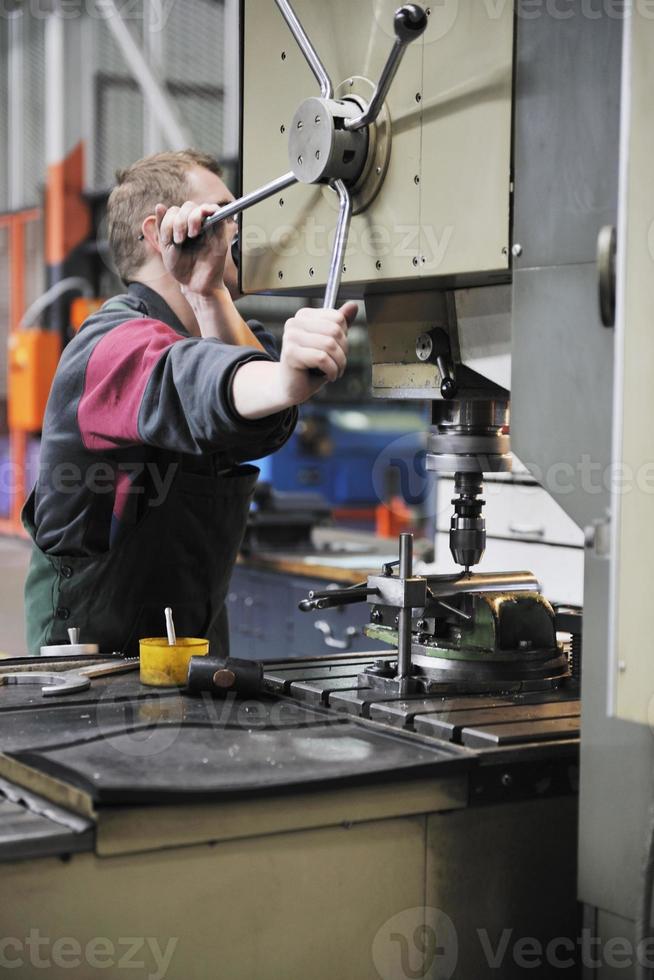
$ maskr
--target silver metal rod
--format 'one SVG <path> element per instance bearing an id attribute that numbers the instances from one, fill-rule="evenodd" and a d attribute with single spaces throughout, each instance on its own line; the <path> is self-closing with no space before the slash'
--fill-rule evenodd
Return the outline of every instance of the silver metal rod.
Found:
<path id="1" fill-rule="evenodd" d="M 412 616 L 412 608 L 401 608 L 398 614 L 398 659 L 397 676 L 401 683 L 409 678 L 411 673 Z M 399 577 L 402 579 L 411 578 L 413 568 L 413 536 L 409 533 L 401 533 L 399 541 L 399 552 L 400 556 Z"/>
<path id="2" fill-rule="evenodd" d="M 512 572 L 486 573 L 425 576 L 428 588 L 434 599 L 466 593 L 495 592 L 532 591 L 541 592 L 540 583 L 534 575 L 527 571 Z"/>
<path id="3" fill-rule="evenodd" d="M 297 43 L 319 84 L 322 97 L 329 100 L 333 97 L 333 84 L 318 54 L 288 0 L 276 0 L 277 5 Z"/>
<path id="4" fill-rule="evenodd" d="M 438 602 L 439 606 L 443 608 L 450 613 L 466 621 L 472 620 L 472 616 L 453 606 L 448 603 L 446 603 L 443 599 L 439 599 Z"/>
<path id="5" fill-rule="evenodd" d="M 213 225 L 247 209 L 252 206 L 274 195 L 287 187 L 298 182 L 293 172 L 283 175 L 221 208 L 203 221 L 202 231 Z"/>
<path id="6" fill-rule="evenodd" d="M 366 108 L 360 115 L 344 121 L 344 128 L 350 130 L 355 130 L 370 124 L 375 121 L 381 109 L 408 45 L 408 42 L 396 39 L 371 99 Z"/>
<path id="7" fill-rule="evenodd" d="M 400 578 L 407 578 L 412 576 L 413 562 L 413 535 L 407 532 L 402 532 L 399 538 L 399 574 Z"/>
<path id="8" fill-rule="evenodd" d="M 392 49 L 383 68 L 378 82 L 369 103 L 364 111 L 358 116 L 345 120 L 344 125 L 346 130 L 357 130 L 374 122 L 379 114 L 392 83 L 406 51 L 410 43 L 420 37 L 427 25 L 427 15 L 421 7 L 413 4 L 409 4 L 396 11 L 394 23 L 396 36 Z"/>
<path id="9" fill-rule="evenodd" d="M 342 180 L 335 180 L 332 185 L 339 196 L 340 204 L 338 220 L 332 253 L 328 278 L 323 304 L 323 309 L 331 309 L 335 308 L 340 286 L 352 212 L 352 199 L 349 191 Z"/>

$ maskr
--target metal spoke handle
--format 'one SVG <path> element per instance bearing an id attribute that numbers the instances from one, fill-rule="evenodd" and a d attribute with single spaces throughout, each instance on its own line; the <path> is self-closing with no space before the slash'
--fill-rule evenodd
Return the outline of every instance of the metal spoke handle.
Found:
<path id="1" fill-rule="evenodd" d="M 340 206 L 335 238 L 333 246 L 327 284 L 323 304 L 323 309 L 331 309 L 335 308 L 343 270 L 343 264 L 347 243 L 352 214 L 352 200 L 350 192 L 342 180 L 337 180 L 332 185 L 339 197 Z"/>
<path id="2" fill-rule="evenodd" d="M 364 111 L 344 120 L 344 129 L 357 130 L 369 125 L 377 118 L 409 44 L 421 36 L 428 23 L 426 11 L 416 4 L 406 4 L 397 10 L 394 18 L 395 40 L 371 99 Z M 322 309 L 332 309 L 336 306 L 343 270 L 343 266 L 352 215 L 352 200 L 350 192 L 343 179 L 334 179 L 330 185 L 339 196 L 339 214 Z M 288 0 L 274 0 L 281 14 L 319 84 L 322 97 L 327 100 L 333 100 L 333 85 L 327 70 Z M 298 180 L 293 172 L 289 172 L 221 208 L 203 221 L 202 231 L 278 193 Z M 320 371 L 312 369 L 310 374 L 321 375 Z"/>
<path id="3" fill-rule="evenodd" d="M 356 130 L 373 123 L 379 114 L 392 83 L 409 44 L 421 36 L 426 28 L 428 23 L 427 14 L 423 8 L 415 4 L 407 4 L 396 11 L 394 19 L 395 41 L 381 74 L 373 95 L 365 110 L 357 117 L 345 120 L 344 127 L 349 130 Z"/>
<path id="4" fill-rule="evenodd" d="M 375 122 L 407 48 L 410 43 L 422 35 L 427 25 L 427 16 L 423 8 L 415 4 L 407 4 L 397 10 L 394 17 L 395 41 L 369 104 L 361 114 L 344 120 L 345 129 L 356 130 Z M 323 309 L 335 308 L 340 286 L 352 212 L 351 194 L 343 180 L 334 180 L 331 185 L 339 196 L 339 214 L 323 305 Z M 333 99 L 333 86 L 329 75 L 317 52 L 288 0 L 275 0 L 278 8 L 318 82 L 324 99 Z M 201 232 L 214 225 L 265 200 L 298 181 L 293 172 L 289 172 L 232 202 L 205 219 L 202 226 Z"/>
<path id="5" fill-rule="evenodd" d="M 352 214 L 352 199 L 349 191 L 342 180 L 336 180 L 331 185 L 338 195 L 340 203 L 338 219 L 322 309 L 335 309 L 343 271 L 343 264 L 347 243 Z M 317 368 L 309 368 L 309 375 L 313 377 L 324 377 L 324 372 Z"/>
<path id="6" fill-rule="evenodd" d="M 288 0 L 275 0 L 280 11 L 298 45 L 309 65 L 319 84 L 322 97 L 328 99 L 333 98 L 333 84 L 318 54 Z"/>
<path id="7" fill-rule="evenodd" d="M 328 279 L 323 308 L 334 308 L 340 285 L 344 258 L 352 213 L 352 202 L 350 193 L 342 180 L 332 182 L 332 186 L 338 194 L 340 203 L 336 234 L 333 246 Z M 226 205 L 203 221 L 202 232 L 213 225 L 247 209 L 252 206 L 265 200 L 287 187 L 298 182 L 294 173 L 290 172 Z"/>
<path id="8" fill-rule="evenodd" d="M 224 206 L 204 220 L 202 226 L 202 232 L 213 225 L 247 209 L 275 195 L 285 188 L 298 182 L 294 174 L 290 172 L 231 202 Z"/>

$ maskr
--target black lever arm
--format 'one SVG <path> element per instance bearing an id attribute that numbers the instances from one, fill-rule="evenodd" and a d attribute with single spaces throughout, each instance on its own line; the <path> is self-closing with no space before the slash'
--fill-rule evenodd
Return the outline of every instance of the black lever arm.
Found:
<path id="1" fill-rule="evenodd" d="M 300 601 L 297 608 L 301 611 L 307 612 L 353 604 L 366 601 L 368 596 L 378 594 L 378 589 L 369 589 L 366 583 L 343 589 L 336 589 L 321 591 L 310 591 L 307 598 Z"/>

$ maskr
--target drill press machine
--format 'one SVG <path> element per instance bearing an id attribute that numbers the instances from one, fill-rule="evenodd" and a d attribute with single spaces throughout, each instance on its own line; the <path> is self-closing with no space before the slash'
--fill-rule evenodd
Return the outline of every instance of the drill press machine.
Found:
<path id="1" fill-rule="evenodd" d="M 449 549 L 463 573 L 434 577 L 413 576 L 411 536 L 401 536 L 397 577 L 389 566 L 354 589 L 310 596 L 299 607 L 305 611 L 367 599 L 373 607 L 368 636 L 398 646 L 397 664 L 370 669 L 362 682 L 400 691 L 492 692 L 555 689 L 569 674 L 566 657 L 556 641 L 555 613 L 528 572 L 476 575 L 470 572 L 484 554 L 483 473 L 510 471 L 508 386 L 475 369 L 475 357 L 493 335 L 510 336 L 510 312 L 501 283 L 509 281 L 509 234 L 514 12 L 510 3 L 490 19 L 480 5 L 465 4 L 465 15 L 452 20 L 442 44 L 443 16 L 430 19 L 431 9 L 407 3 L 390 17 L 377 10 L 372 26 L 366 17 L 352 18 L 342 3 L 329 5 L 336 25 L 350 24 L 350 32 L 319 30 L 324 62 L 304 25 L 317 26 L 317 6 L 277 0 L 263 15 L 248 3 L 243 8 L 243 116 L 242 151 L 244 184 L 261 186 L 207 219 L 207 226 L 236 212 L 242 213 L 243 291 L 305 291 L 325 279 L 324 308 L 334 307 L 340 289 L 365 296 L 373 365 L 372 394 L 395 399 L 424 398 L 433 402 L 427 469 L 456 474 Z M 322 270 L 315 223 L 331 228 L 336 200 L 338 213 L 327 269 Z M 297 103 L 298 87 L 313 75 L 321 93 Z M 380 65 L 379 35 L 393 25 L 393 43 Z M 482 180 L 473 148 L 483 137 L 485 154 Z M 292 169 L 271 181 L 265 170 L 275 163 Z M 275 82 L 263 89 L 258 82 L 265 65 Z M 256 203 L 257 226 L 249 225 L 247 209 Z M 407 240 L 414 238 L 417 254 L 407 255 Z M 266 156 L 257 151 L 263 137 L 270 149 Z M 443 230 L 439 242 L 434 216 Z"/>
<path id="2" fill-rule="evenodd" d="M 417 692 L 446 694 L 542 691 L 557 688 L 569 675 L 568 660 L 556 638 L 554 607 L 540 594 L 539 582 L 527 571 L 476 574 L 470 570 L 482 559 L 487 541 L 483 509 L 483 472 L 510 471 L 507 397 L 476 398 L 467 392 L 460 394 L 455 378 L 466 373 L 460 366 L 435 364 L 433 370 L 440 378 L 439 398 L 434 399 L 426 469 L 455 474 L 455 494 L 450 529 L 450 549 L 453 559 L 463 570 L 444 575 L 415 575 L 413 568 L 413 535 L 400 534 L 398 561 L 384 565 L 381 573 L 350 589 L 311 593 L 299 607 L 305 612 L 365 600 L 371 605 L 371 620 L 365 631 L 371 639 L 397 646 L 397 662 L 382 661 L 361 674 L 361 684 L 403 694 Z M 426 333 L 418 338 L 417 357 L 424 351 L 430 339 Z"/>

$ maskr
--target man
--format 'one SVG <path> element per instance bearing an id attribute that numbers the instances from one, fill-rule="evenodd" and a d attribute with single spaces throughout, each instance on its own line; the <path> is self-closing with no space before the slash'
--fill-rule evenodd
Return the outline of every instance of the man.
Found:
<path id="1" fill-rule="evenodd" d="M 41 645 L 66 642 L 68 627 L 79 627 L 82 641 L 99 643 L 102 651 L 138 652 L 138 638 L 163 634 L 165 605 L 173 606 L 178 635 L 209 637 L 213 654 L 228 652 L 225 594 L 244 529 L 258 470 L 241 464 L 276 450 L 289 438 L 297 418 L 296 408 L 324 384 L 341 376 L 346 364 L 348 326 L 357 309 L 351 302 L 338 311 L 304 309 L 286 323 L 280 357 L 260 324 L 243 322 L 235 306 L 237 279 L 230 248 L 237 227 L 234 221 L 221 222 L 195 242 L 204 218 L 232 199 L 214 160 L 195 151 L 155 154 L 122 171 L 108 202 L 109 243 L 117 269 L 127 285 L 127 294 L 111 299 L 87 321 L 63 352 L 45 413 L 39 480 L 24 510 L 24 522 L 35 543 L 26 585 L 27 642 L 34 655 Z"/>

